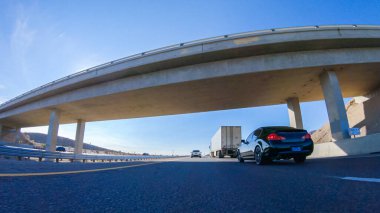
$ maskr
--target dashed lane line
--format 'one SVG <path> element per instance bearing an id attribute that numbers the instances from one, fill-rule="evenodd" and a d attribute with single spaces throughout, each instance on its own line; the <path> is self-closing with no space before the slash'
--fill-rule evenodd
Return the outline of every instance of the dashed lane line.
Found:
<path id="1" fill-rule="evenodd" d="M 380 157 L 380 155 L 376 154 L 370 154 L 368 155 L 360 155 L 344 156 L 328 157 L 323 157 L 317 158 L 313 157 L 307 159 L 309 160 L 333 160 L 348 159 L 352 159 L 369 158 L 373 158 Z"/>
<path id="2" fill-rule="evenodd" d="M 371 182 L 380 183 L 380 178 L 369 178 L 353 177 L 338 177 L 339 179 L 346 180 L 356 181 L 367 182 Z"/>
<path id="3" fill-rule="evenodd" d="M 113 167 L 97 169 L 83 170 L 67 171 L 55 172 L 51 172 L 31 173 L 8 173 L 0 174 L 0 177 L 15 177 L 34 176 L 42 176 L 59 175 L 72 174 L 87 173 L 103 171 L 115 170 L 124 169 L 128 168 L 145 166 L 150 165 L 163 163 L 165 161 L 159 161 L 161 162 L 146 163 L 142 164 L 138 164 L 123 166 Z"/>

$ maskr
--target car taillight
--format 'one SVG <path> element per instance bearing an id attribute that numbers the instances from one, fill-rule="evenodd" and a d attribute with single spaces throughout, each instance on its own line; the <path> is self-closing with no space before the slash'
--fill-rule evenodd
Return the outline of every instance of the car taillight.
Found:
<path id="1" fill-rule="evenodd" d="M 285 140 L 286 138 L 282 136 L 280 136 L 275 133 L 272 133 L 268 135 L 267 138 L 269 140 Z"/>
<path id="2" fill-rule="evenodd" d="M 301 138 L 305 139 L 311 139 L 311 135 L 308 133 Z"/>

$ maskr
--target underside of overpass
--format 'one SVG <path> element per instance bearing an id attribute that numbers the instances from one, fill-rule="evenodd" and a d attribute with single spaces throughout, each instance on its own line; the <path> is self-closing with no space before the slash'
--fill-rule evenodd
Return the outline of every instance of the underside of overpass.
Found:
<path id="1" fill-rule="evenodd" d="M 320 100 L 324 99 L 320 83 L 319 75 L 325 71 L 319 67 L 307 69 L 273 71 L 266 73 L 256 73 L 187 82 L 147 88 L 127 92 L 108 95 L 57 105 L 52 107 L 61 111 L 60 124 L 75 123 L 79 118 L 88 121 L 97 121 L 127 118 L 135 118 L 209 111 L 281 104 L 285 104 L 288 97 L 298 97 L 301 102 Z M 342 91 L 344 97 L 352 97 L 366 94 L 379 86 L 380 80 L 380 64 L 364 64 L 329 67 L 329 71 L 336 71 Z M 4 123 L 25 127 L 46 125 L 49 119 L 51 107 L 27 112 L 13 116 L 4 120 Z"/>
<path id="2" fill-rule="evenodd" d="M 78 123 L 77 138 L 83 141 L 84 122 L 157 116 L 271 105 L 288 103 L 291 126 L 302 127 L 302 118 L 299 110 L 299 102 L 305 102 L 325 99 L 334 139 L 348 138 L 348 124 L 342 97 L 365 95 L 380 85 L 380 26 L 329 26 L 327 27 L 316 27 L 273 30 L 257 33 L 248 33 L 186 44 L 181 44 L 177 47 L 154 52 L 126 60 L 118 60 L 88 71 L 64 78 L 8 102 L 0 106 L 0 125 L 16 128 L 49 125 L 50 140 L 54 141 L 59 124 Z"/>

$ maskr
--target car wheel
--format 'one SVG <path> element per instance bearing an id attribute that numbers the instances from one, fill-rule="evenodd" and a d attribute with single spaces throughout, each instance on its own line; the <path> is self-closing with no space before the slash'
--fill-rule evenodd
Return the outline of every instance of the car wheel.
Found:
<path id="1" fill-rule="evenodd" d="M 297 163 L 304 163 L 306 159 L 306 156 L 296 156 L 295 158 L 294 156 L 294 161 Z"/>
<path id="2" fill-rule="evenodd" d="M 258 145 L 255 149 L 255 154 L 254 152 L 255 160 L 256 164 L 259 165 L 263 165 L 265 161 L 265 159 L 263 158 L 261 149 Z"/>
<path id="3" fill-rule="evenodd" d="M 218 155 L 219 153 L 218 157 L 220 158 L 224 158 L 224 156 L 220 150 L 219 152 Z"/>
<path id="4" fill-rule="evenodd" d="M 241 156 L 239 151 L 237 155 L 238 160 L 240 163 L 244 163 L 244 160 Z"/>

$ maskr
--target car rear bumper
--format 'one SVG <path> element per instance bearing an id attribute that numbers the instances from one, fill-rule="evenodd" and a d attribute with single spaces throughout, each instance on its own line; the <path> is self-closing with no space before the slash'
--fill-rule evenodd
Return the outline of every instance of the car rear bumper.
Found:
<path id="1" fill-rule="evenodd" d="M 295 143 L 279 144 L 273 145 L 264 150 L 264 156 L 266 156 L 273 159 L 277 159 L 290 158 L 297 156 L 307 156 L 312 154 L 313 150 L 313 143 L 311 142 L 306 142 L 302 143 Z M 292 148 L 296 147 L 301 149 L 298 151 L 293 151 Z"/>

